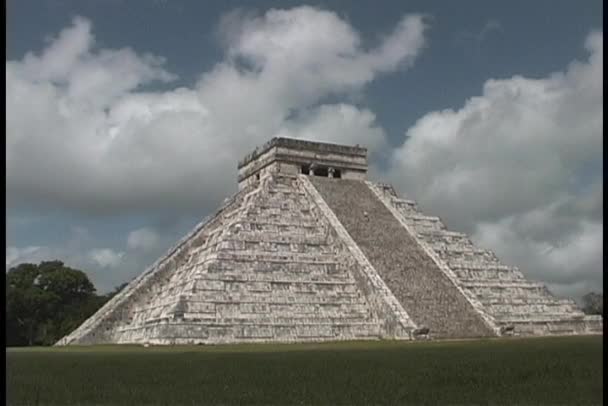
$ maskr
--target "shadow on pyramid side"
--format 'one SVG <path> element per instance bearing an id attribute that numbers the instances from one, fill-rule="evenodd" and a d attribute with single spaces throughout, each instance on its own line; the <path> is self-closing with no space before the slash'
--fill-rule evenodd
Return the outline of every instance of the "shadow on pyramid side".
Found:
<path id="1" fill-rule="evenodd" d="M 516 268 L 503 266 L 491 252 L 476 248 L 464 234 L 447 231 L 439 218 L 422 215 L 413 201 L 401 200 L 389 185 L 368 183 L 366 148 L 276 138 L 239 161 L 239 192 L 155 263 L 70 334 L 55 345 L 122 343 L 177 344 L 207 344 L 257 342 L 295 342 L 376 339 L 476 338 L 514 335 L 585 334 L 602 333 L 602 317 L 585 316 L 572 300 L 556 299 L 543 285 L 526 280 Z"/>

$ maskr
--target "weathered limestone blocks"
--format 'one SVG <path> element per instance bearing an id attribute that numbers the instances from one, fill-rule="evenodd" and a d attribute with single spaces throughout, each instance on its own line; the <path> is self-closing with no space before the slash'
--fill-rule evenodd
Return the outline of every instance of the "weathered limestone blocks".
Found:
<path id="1" fill-rule="evenodd" d="M 324 143 L 319 143 L 303 140 L 284 138 L 275 138 L 255 150 L 238 162 L 238 176 L 239 188 L 244 187 L 259 179 L 272 174 L 291 175 L 296 175 L 300 173 L 313 174 L 317 171 L 324 171 L 327 177 L 331 171 L 331 176 L 349 179 L 365 179 L 367 168 L 367 149 L 357 146 L 348 146 Z"/>
<path id="2" fill-rule="evenodd" d="M 95 314 L 97 325 L 93 325 L 88 336 L 74 334 L 70 342 L 81 344 L 99 342 L 142 343 L 210 343 L 252 341 L 286 341 L 378 338 L 384 334 L 376 312 L 371 310 L 366 294 L 360 290 L 359 283 L 352 275 L 355 264 L 348 260 L 350 253 L 318 208 L 298 182 L 296 177 L 268 176 L 262 181 L 239 193 L 230 207 L 211 220 L 206 227 L 188 241 L 188 251 L 176 259 L 171 259 L 167 271 L 150 273 L 145 284 L 129 286 L 130 293 L 108 312 Z"/>
<path id="3" fill-rule="evenodd" d="M 347 246 L 351 256 L 344 257 L 346 265 L 354 270 L 353 276 L 370 304 L 375 318 L 379 319 L 382 327 L 382 338 L 407 339 L 415 338 L 413 332 L 418 328 L 389 288 L 357 244 L 351 237 L 346 229 L 315 187 L 307 177 L 300 176 L 299 181 L 336 232 L 339 237 Z"/>
<path id="4" fill-rule="evenodd" d="M 140 342 L 144 338 L 146 343 L 163 345 L 170 344 L 192 344 L 258 342 L 297 342 L 335 340 L 347 340 L 356 337 L 360 339 L 377 339 L 379 335 L 378 325 L 366 323 L 341 323 L 337 322 L 300 324 L 285 323 L 253 324 L 208 323 L 204 325 L 182 321 L 169 321 L 162 323 L 123 330 L 117 342 L 124 343 Z"/>
<path id="5" fill-rule="evenodd" d="M 432 337 L 478 337 L 495 335 L 483 319 L 446 276 L 427 255 L 407 231 L 364 182 L 349 180 L 336 180 L 315 177 L 310 179 L 329 206 L 413 320 L 419 326 L 429 327 Z M 442 228 L 436 217 L 418 215 L 410 218 L 421 227 L 427 228 L 432 223 L 434 231 Z"/>
<path id="6" fill-rule="evenodd" d="M 543 285 L 526 280 L 517 268 L 502 265 L 492 252 L 478 248 L 463 234 L 447 230 L 439 217 L 423 215 L 414 201 L 399 198 L 391 185 L 366 183 L 367 149 L 276 138 L 239 162 L 239 192 L 225 203 L 215 215 L 203 221 L 166 254 L 69 335 L 60 340 L 57 345 L 110 343 L 205 344 L 249 342 L 290 342 L 387 338 L 394 339 L 458 338 L 501 335 L 601 333 L 602 318 L 585 316 L 572 300 L 555 299 Z"/>
<path id="7" fill-rule="evenodd" d="M 468 281 L 472 282 L 477 281 L 490 281 L 495 280 L 516 282 L 524 280 L 524 275 L 516 268 L 497 264 L 480 267 L 462 267 L 454 266 L 452 269 L 455 275 L 463 282 Z"/>
<path id="8" fill-rule="evenodd" d="M 159 281 L 166 282 L 168 271 L 173 270 L 184 261 L 190 247 L 199 245 L 206 240 L 205 231 L 216 230 L 220 227 L 225 218 L 233 215 L 234 211 L 250 193 L 256 192 L 251 188 L 247 188 L 230 199 L 220 208 L 215 216 L 204 220 L 195 227 L 193 231 L 180 240 L 166 255 L 162 257 L 139 276 L 133 280 L 120 292 L 109 301 L 97 312 L 74 331 L 59 341 L 56 345 L 79 344 L 90 344 L 104 342 L 114 342 L 114 329 L 116 324 L 130 319 L 128 307 L 141 301 L 141 296 L 151 292 Z"/>
<path id="9" fill-rule="evenodd" d="M 509 334 L 522 335 L 555 334 L 573 334 L 601 332 L 602 318 L 587 319 L 572 300 L 556 299 L 542 284 L 527 281 L 517 268 L 502 265 L 492 252 L 476 248 L 464 234 L 448 231 L 438 219 L 434 220 L 420 213 L 415 202 L 398 198 L 396 193 L 390 185 L 380 184 L 370 184 L 372 188 L 385 203 L 392 206 L 399 214 L 402 221 L 410 227 L 421 242 L 429 247 L 453 274 L 459 286 L 480 303 L 484 311 L 490 315 L 498 326 L 504 327 L 509 326 Z"/>

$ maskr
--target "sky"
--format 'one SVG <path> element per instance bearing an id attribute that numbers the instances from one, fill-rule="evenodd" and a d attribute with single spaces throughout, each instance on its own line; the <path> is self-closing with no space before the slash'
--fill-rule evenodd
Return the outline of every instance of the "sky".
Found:
<path id="1" fill-rule="evenodd" d="M 7 177 L 7 269 L 19 263 L 56 259 L 86 271 L 101 293 L 135 277 L 236 191 L 236 163 L 243 155 L 276 135 L 369 147 L 371 180 L 392 183 L 401 196 L 417 201 L 424 213 L 441 217 L 450 229 L 467 233 L 478 246 L 493 250 L 504 263 L 518 267 L 528 278 L 544 282 L 554 294 L 578 298 L 590 291 L 602 292 L 603 184 L 602 144 L 603 22 L 601 1 L 386 1 L 376 2 L 322 1 L 311 3 L 284 1 L 244 1 L 8 0 L 7 5 L 6 115 Z"/>

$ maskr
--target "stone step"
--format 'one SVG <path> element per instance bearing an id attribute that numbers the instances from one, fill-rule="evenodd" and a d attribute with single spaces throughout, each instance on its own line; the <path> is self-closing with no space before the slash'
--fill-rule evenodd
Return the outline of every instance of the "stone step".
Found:
<path id="1" fill-rule="evenodd" d="M 292 254 L 304 254 L 314 256 L 333 253 L 336 248 L 326 244 L 300 243 L 274 242 L 244 241 L 233 239 L 227 239 L 218 243 L 215 247 L 215 251 L 220 252 L 255 252 L 259 254 L 270 254 L 274 253 L 291 255 Z"/>
<path id="2" fill-rule="evenodd" d="M 525 280 L 524 275 L 516 268 L 506 267 L 491 267 L 484 269 L 451 268 L 460 281 L 466 281 L 507 281 L 511 280 L 515 282 Z"/>
<path id="3" fill-rule="evenodd" d="M 457 271 L 453 271 L 459 281 L 464 284 L 469 283 L 483 282 L 494 283 L 521 283 L 526 280 L 522 276 L 515 273 L 490 270 L 484 271 L 477 271 L 473 274 L 462 270 Z"/>
<path id="4" fill-rule="evenodd" d="M 174 296 L 154 301 L 147 306 L 138 308 L 131 312 L 132 315 L 153 311 L 158 313 L 174 311 L 178 302 L 185 311 L 213 314 L 218 310 L 238 314 L 245 313 L 291 314 L 300 313 L 322 313 L 344 311 L 367 312 L 368 307 L 364 299 L 354 294 L 343 295 L 339 297 L 350 299 L 339 301 L 338 295 L 320 295 L 316 301 L 308 295 L 300 295 L 294 292 L 276 300 L 271 300 L 258 292 L 250 297 L 242 294 L 238 295 L 218 292 L 214 294 L 210 292 L 202 293 L 198 292 L 182 300 L 177 300 Z M 225 297 L 235 297 L 235 302 L 227 302 Z"/>
<path id="5" fill-rule="evenodd" d="M 444 259 L 450 269 L 462 269 L 464 268 L 473 270 L 496 269 L 502 264 L 496 259 L 492 259 L 485 257 L 479 259 L 475 258 L 475 260 L 468 258 L 448 258 L 440 257 Z"/>
<path id="6" fill-rule="evenodd" d="M 319 254 L 312 255 L 304 253 L 298 253 L 294 252 L 290 253 L 269 253 L 261 253 L 254 251 L 231 252 L 229 251 L 220 251 L 214 254 L 215 258 L 208 258 L 207 260 L 223 261 L 226 260 L 230 261 L 251 262 L 280 263 L 299 263 L 303 265 L 319 263 L 327 264 L 327 263 L 336 263 L 336 258 L 335 254 Z"/>
<path id="7" fill-rule="evenodd" d="M 422 214 L 414 214 L 416 215 L 411 215 L 403 216 L 404 219 L 409 222 L 424 222 L 437 223 L 441 223 L 441 219 L 439 217 L 435 216 L 429 216 Z"/>
<path id="8" fill-rule="evenodd" d="M 323 274 L 315 275 L 311 278 L 308 274 L 302 275 L 302 273 L 292 274 L 285 272 L 277 272 L 270 276 L 267 272 L 259 273 L 248 273 L 240 272 L 236 273 L 226 272 L 219 274 L 205 274 L 192 278 L 197 281 L 201 280 L 229 282 L 270 282 L 276 284 L 282 284 L 305 283 L 319 285 L 330 285 L 351 286 L 356 287 L 356 283 L 351 279 L 345 280 L 344 278 L 340 279 L 333 276 L 327 276 Z"/>
<path id="9" fill-rule="evenodd" d="M 122 327 L 120 333 L 132 333 L 153 328 L 163 328 L 175 332 L 182 332 L 184 336 L 193 338 L 206 337 L 205 331 L 211 333 L 215 330 L 222 329 L 221 334 L 228 336 L 232 335 L 243 336 L 244 329 L 248 329 L 250 334 L 244 335 L 262 336 L 270 338 L 290 333 L 295 337 L 307 336 L 311 337 L 330 337 L 345 333 L 357 336 L 377 336 L 380 331 L 379 323 L 367 322 L 339 321 L 335 322 L 299 324 L 295 325 L 288 322 L 252 323 L 236 323 L 220 321 L 202 324 L 194 321 L 162 319 L 146 325 Z"/>
<path id="10" fill-rule="evenodd" d="M 377 326 L 378 323 L 368 318 L 364 319 L 363 318 L 307 317 L 295 318 L 285 317 L 263 317 L 259 318 L 249 317 L 209 317 L 205 314 L 198 318 L 196 314 L 186 314 L 182 317 L 165 316 L 156 318 L 150 318 L 139 324 L 125 324 L 119 327 L 122 331 L 126 331 L 140 328 L 146 325 L 163 324 L 202 324 L 209 327 L 218 326 L 246 325 L 259 327 L 266 326 L 339 326 Z"/>
<path id="11" fill-rule="evenodd" d="M 269 290 L 275 292 L 279 291 L 283 292 L 302 293 L 313 293 L 326 296 L 334 294 L 354 294 L 359 291 L 354 283 L 316 283 L 307 281 L 305 282 L 287 282 L 283 279 L 279 280 L 256 280 L 238 281 L 216 280 L 196 279 L 192 291 L 194 293 L 201 293 L 207 291 L 222 291 L 237 292 L 264 291 Z"/>
<path id="12" fill-rule="evenodd" d="M 403 206 L 412 207 L 416 207 L 417 205 L 416 201 L 401 198 L 397 197 L 393 197 L 391 200 L 395 205 L 396 207 Z"/>
<path id="13" fill-rule="evenodd" d="M 288 217 L 295 213 L 296 214 L 308 217 L 312 215 L 310 207 L 299 202 L 298 202 L 282 197 L 276 199 L 276 201 L 265 201 L 263 206 L 259 205 L 255 207 L 248 210 L 247 213 L 257 213 L 261 211 L 270 212 L 274 212 L 285 215 Z"/>
<path id="14" fill-rule="evenodd" d="M 247 212 L 244 220 L 259 223 L 279 223 L 291 225 L 292 224 L 304 226 L 310 226 L 314 224 L 315 220 L 313 216 L 309 214 L 296 213 L 282 210 L 272 209 L 265 210 L 256 208 L 250 210 Z"/>
<path id="15" fill-rule="evenodd" d="M 418 238 L 429 245 L 429 247 L 435 250 L 458 249 L 464 249 L 473 250 L 477 249 L 473 243 L 465 236 L 452 236 L 448 235 L 428 236 L 430 235 L 422 236 L 417 234 Z"/>
<path id="16" fill-rule="evenodd" d="M 460 232 L 452 231 L 445 229 L 441 230 L 423 230 L 418 233 L 419 236 L 425 237 L 448 238 L 469 238 L 466 234 Z"/>
<path id="17" fill-rule="evenodd" d="M 182 315 L 185 320 L 199 319 L 195 321 L 223 321 L 229 323 L 259 323 L 263 324 L 270 323 L 280 323 L 293 322 L 293 324 L 308 324 L 338 322 L 366 322 L 371 320 L 371 314 L 367 311 L 357 311 L 353 310 L 349 311 L 343 309 L 332 312 L 315 312 L 299 313 L 287 311 L 282 312 L 262 313 L 255 313 L 243 311 L 236 313 L 229 313 L 222 316 L 219 312 L 211 313 L 196 312 L 196 309 L 188 310 Z"/>
<path id="18" fill-rule="evenodd" d="M 229 234 L 226 240 L 238 240 L 249 243 L 257 242 L 258 243 L 287 243 L 310 244 L 316 245 L 327 244 L 334 241 L 329 239 L 330 232 L 319 232 L 319 229 L 316 229 L 312 232 L 289 232 L 277 234 L 270 234 L 247 230 L 245 231 L 240 231 L 235 234 Z"/>
<path id="19" fill-rule="evenodd" d="M 553 313 L 558 314 L 568 314 L 575 310 L 568 306 L 561 306 L 556 304 L 546 303 L 537 304 L 533 303 L 524 303 L 522 304 L 512 304 L 490 305 L 488 306 L 491 313 L 496 316 L 500 315 L 504 316 L 506 315 L 527 314 L 531 315 L 536 314 L 549 314 Z"/>
<path id="20" fill-rule="evenodd" d="M 454 261 L 453 265 L 449 263 L 448 264 L 450 268 L 455 271 L 460 271 L 458 270 L 473 272 L 488 270 L 491 270 L 505 272 L 519 271 L 516 267 L 509 266 L 498 263 L 485 264 L 478 262 L 468 264 L 468 263 Z"/>
<path id="21" fill-rule="evenodd" d="M 475 267 L 492 267 L 501 264 L 498 258 L 489 255 L 471 254 L 458 254 L 448 251 L 435 251 L 436 255 L 448 265 L 452 270 L 452 265 L 456 264 L 462 267 L 470 266 Z"/>
<path id="22" fill-rule="evenodd" d="M 545 286 L 540 283 L 527 281 L 526 280 L 520 281 L 493 281 L 489 280 L 469 279 L 459 279 L 459 282 L 464 286 L 468 288 L 490 288 L 495 289 L 506 290 L 514 288 L 522 289 L 539 290 L 544 290 Z"/>
<path id="23" fill-rule="evenodd" d="M 494 335 L 474 308 L 412 236 L 365 182 L 350 180 L 342 180 L 338 182 L 330 182 L 318 177 L 311 177 L 310 181 L 354 241 L 416 325 L 423 325 L 431 330 L 431 335 L 459 337 L 474 337 Z M 414 228 L 431 228 L 442 229 L 443 225 L 438 217 L 417 215 L 401 217 L 409 224 L 416 223 Z"/>
<path id="24" fill-rule="evenodd" d="M 554 303 L 564 305 L 573 305 L 568 302 L 563 302 L 551 295 L 540 289 L 537 290 L 529 290 L 522 294 L 510 294 L 503 292 L 499 292 L 496 294 L 487 293 L 482 296 L 488 304 L 527 304 L 548 303 L 552 304 Z"/>
<path id="25" fill-rule="evenodd" d="M 400 199 L 396 199 L 392 198 L 390 203 L 403 217 L 416 216 L 421 215 L 416 206 L 415 202 L 407 201 Z"/>
<path id="26" fill-rule="evenodd" d="M 292 306 L 297 304 L 306 305 L 320 304 L 327 305 L 357 305 L 366 303 L 359 293 L 323 294 L 317 294 L 305 292 L 273 292 L 269 295 L 270 289 L 263 290 L 261 285 L 259 291 L 241 292 L 213 291 L 196 292 L 198 301 L 217 304 L 237 305 L 241 303 L 260 303 Z"/>
<path id="27" fill-rule="evenodd" d="M 509 314 L 528 313 L 532 314 L 544 311 L 548 309 L 552 309 L 557 313 L 570 313 L 574 312 L 578 314 L 579 310 L 574 307 L 566 305 L 562 305 L 549 301 L 535 300 L 533 297 L 524 301 L 502 302 L 498 303 L 491 300 L 487 301 L 480 299 L 480 300 L 490 313 L 495 314 L 503 314 L 501 313 Z M 545 309 L 543 310 L 537 310 L 539 309 Z"/>
<path id="28" fill-rule="evenodd" d="M 220 261 L 214 260 L 207 263 L 200 269 L 200 273 L 216 274 L 221 273 L 227 277 L 232 277 L 234 273 L 245 275 L 257 273 L 270 276 L 281 275 L 305 274 L 310 278 L 317 277 L 323 275 L 329 275 L 340 279 L 345 271 L 337 261 L 337 258 L 322 262 L 309 262 L 276 260 L 256 263 L 252 263 L 249 259 L 245 260 L 237 258 L 233 259 Z"/>
<path id="29" fill-rule="evenodd" d="M 445 230 L 445 226 L 442 222 L 438 221 L 424 219 L 414 220 L 405 218 L 404 220 L 407 225 L 411 228 L 414 233 L 419 233 L 424 232 L 429 230 L 434 231 L 440 231 Z"/>
<path id="30" fill-rule="evenodd" d="M 287 187 L 273 186 L 266 189 L 266 193 L 273 194 L 278 194 L 292 196 L 298 196 L 302 197 L 306 196 L 306 192 L 296 189 L 292 187 Z"/>
<path id="31" fill-rule="evenodd" d="M 454 257 L 467 258 L 486 258 L 497 259 L 494 253 L 488 250 L 477 248 L 471 244 L 469 245 L 445 244 L 433 244 L 431 247 L 437 254 L 442 255 Z"/>
<path id="32" fill-rule="evenodd" d="M 564 322 L 564 323 L 582 320 L 582 316 L 577 317 L 573 315 L 561 313 L 542 313 L 542 314 L 527 316 L 529 315 L 523 315 L 519 317 L 515 316 L 507 316 L 496 319 L 501 324 L 505 325 L 510 324 L 524 324 L 547 323 Z"/>
<path id="33" fill-rule="evenodd" d="M 395 190 L 391 184 L 383 183 L 379 182 L 377 183 L 371 183 L 371 186 L 375 188 L 381 192 L 392 196 L 397 196 L 397 194 Z"/>
<path id="34" fill-rule="evenodd" d="M 263 220 L 252 217 L 245 218 L 236 223 L 232 226 L 241 225 L 242 229 L 256 230 L 262 232 L 298 232 L 295 230 L 302 230 L 309 229 L 314 231 L 319 229 L 318 221 L 314 219 L 308 219 L 300 221 L 285 220 L 281 221 L 277 221 L 277 219 L 267 220 Z M 245 227 L 246 224 L 250 227 Z"/>

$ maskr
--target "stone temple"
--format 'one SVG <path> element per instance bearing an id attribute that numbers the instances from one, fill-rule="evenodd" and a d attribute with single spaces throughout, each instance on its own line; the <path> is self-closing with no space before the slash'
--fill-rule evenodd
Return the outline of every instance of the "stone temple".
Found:
<path id="1" fill-rule="evenodd" d="M 438 217 L 422 214 L 414 201 L 401 199 L 390 185 L 367 181 L 367 149 L 276 137 L 238 162 L 238 192 L 209 217 L 72 333 L 61 339 L 56 345 L 119 343 L 162 344 L 203 344 L 257 342 L 293 342 L 374 339 L 433 339 L 495 337 L 505 335 L 602 334 L 602 317 L 584 315 L 573 300 L 556 298 L 542 284 L 527 280 L 517 268 L 502 264 L 492 252 L 474 246 L 465 234 L 447 230 Z"/>

